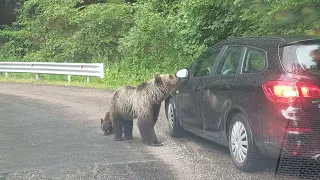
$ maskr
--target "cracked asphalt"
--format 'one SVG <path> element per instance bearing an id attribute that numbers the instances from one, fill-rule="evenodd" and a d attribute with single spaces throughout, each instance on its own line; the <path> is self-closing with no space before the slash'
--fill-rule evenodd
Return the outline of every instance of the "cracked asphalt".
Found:
<path id="1" fill-rule="evenodd" d="M 102 89 L 33 84 L 7 83 L 0 83 L 0 179 L 107 179 L 165 179 L 181 179 L 185 180 L 204 179 L 255 179 L 259 180 L 268 179 L 275 179 L 275 162 L 267 160 L 260 162 L 263 168 L 257 172 L 249 173 L 240 172 L 233 165 L 227 148 L 190 134 L 182 138 L 174 139 L 169 136 L 168 127 L 164 111 L 164 106 L 162 106 L 158 122 L 156 126 L 156 133 L 159 139 L 165 145 L 161 147 L 151 147 L 141 144 L 139 133 L 135 122 L 133 133 L 134 137 L 133 141 L 117 142 L 112 140 L 112 136 L 104 136 L 100 129 L 100 120 L 108 109 L 109 101 L 113 91 Z"/>

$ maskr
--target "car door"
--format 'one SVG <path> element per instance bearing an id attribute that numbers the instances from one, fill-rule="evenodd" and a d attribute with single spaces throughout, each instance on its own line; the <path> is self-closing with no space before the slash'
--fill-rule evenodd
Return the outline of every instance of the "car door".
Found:
<path id="1" fill-rule="evenodd" d="M 176 93 L 176 97 L 178 105 L 177 111 L 181 125 L 181 126 L 186 127 L 191 127 L 193 126 L 195 121 L 199 118 L 199 112 L 197 104 L 198 103 L 197 98 L 196 87 L 197 87 L 199 83 L 199 79 L 190 75 L 190 72 L 191 74 L 193 68 L 198 61 L 196 61 L 189 69 L 188 67 L 189 76 L 185 79 L 180 79 L 178 92 L 177 90 Z"/>
<path id="2" fill-rule="evenodd" d="M 202 126 L 204 134 L 211 136 L 215 138 L 220 138 L 222 129 L 222 123 L 226 118 L 227 113 L 232 103 L 231 98 L 236 94 L 233 94 L 233 87 L 234 83 L 238 77 L 243 56 L 245 48 L 242 46 L 227 46 L 224 50 L 223 54 L 218 62 L 215 67 L 215 73 L 211 76 L 204 77 L 201 82 L 200 99 L 201 97 L 201 112 Z"/>
<path id="3" fill-rule="evenodd" d="M 207 76 L 211 73 L 214 62 L 219 53 L 217 53 L 217 48 L 210 48 L 202 54 L 188 70 L 189 72 L 188 78 L 180 80 L 180 86 L 179 91 L 177 94 L 179 100 L 178 102 L 179 106 L 178 111 L 179 119 L 182 125 L 182 126 L 186 127 L 190 129 L 202 129 L 202 125 L 200 113 L 200 97 L 199 88 L 201 84 L 201 79 Z"/>
<path id="4" fill-rule="evenodd" d="M 268 63 L 268 58 L 267 53 L 265 50 L 253 47 L 247 47 L 246 50 L 243 63 L 242 70 L 237 80 L 234 84 L 238 96 L 235 100 L 240 107 L 244 107 L 245 110 L 243 111 L 248 119 L 249 123 L 252 128 L 252 132 L 257 140 L 257 143 L 264 142 L 264 139 L 269 139 L 269 129 L 264 124 L 263 118 L 268 117 L 268 116 L 263 114 L 265 108 L 261 102 L 263 101 L 264 93 L 262 87 L 263 83 L 269 80 L 270 76 L 270 71 L 266 70 Z M 271 52 L 271 54 L 269 54 L 269 58 L 274 58 Z M 277 53 L 275 53 L 276 57 L 277 59 Z"/>

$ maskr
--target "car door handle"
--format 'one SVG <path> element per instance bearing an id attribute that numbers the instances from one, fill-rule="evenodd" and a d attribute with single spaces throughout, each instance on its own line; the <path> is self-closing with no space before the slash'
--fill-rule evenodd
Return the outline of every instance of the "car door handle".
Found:
<path id="1" fill-rule="evenodd" d="M 223 90 L 227 90 L 231 88 L 229 85 L 223 85 L 219 87 L 221 88 L 219 89 Z"/>
<path id="2" fill-rule="evenodd" d="M 192 89 L 195 91 L 198 91 L 203 88 L 199 86 L 196 86 Z"/>

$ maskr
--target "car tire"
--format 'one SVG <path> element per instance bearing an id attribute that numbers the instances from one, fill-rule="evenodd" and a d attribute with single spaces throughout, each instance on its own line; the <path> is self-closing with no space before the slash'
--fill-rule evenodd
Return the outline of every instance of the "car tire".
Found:
<path id="1" fill-rule="evenodd" d="M 240 170 L 244 172 L 250 172 L 255 170 L 258 164 L 260 157 L 260 153 L 254 141 L 254 140 L 250 126 L 246 118 L 243 114 L 239 113 L 238 113 L 233 116 L 229 128 L 228 136 L 229 142 L 229 149 L 232 159 L 233 162 L 238 170 Z"/>
<path id="2" fill-rule="evenodd" d="M 176 107 L 172 97 L 170 99 L 168 103 L 167 112 L 167 117 L 169 128 L 170 135 L 175 138 L 176 138 L 181 136 L 183 131 L 180 125 L 180 123 L 177 117 L 176 111 Z"/>

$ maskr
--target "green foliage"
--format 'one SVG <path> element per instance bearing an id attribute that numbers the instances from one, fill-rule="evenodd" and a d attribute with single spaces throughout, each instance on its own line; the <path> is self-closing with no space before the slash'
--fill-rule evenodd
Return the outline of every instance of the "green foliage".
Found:
<path id="1" fill-rule="evenodd" d="M 267 0 L 238 0 L 236 4 L 241 11 L 241 19 L 250 22 L 248 29 L 243 35 L 283 35 L 298 34 L 315 36 L 319 36 L 320 34 L 319 30 L 320 26 L 320 11 L 318 10 L 320 7 L 320 0 L 287 0 L 283 1 L 277 0 L 273 1 Z M 247 5 L 251 4 L 251 6 Z"/>
<path id="2" fill-rule="evenodd" d="M 20 11 L 20 15 L 17 24 L 21 28 L 16 32 L 21 35 L 18 39 L 21 43 L 19 48 L 25 47 L 25 53 L 22 58 L 24 60 L 37 61 L 76 62 L 113 61 L 119 59 L 119 54 L 116 49 L 119 40 L 129 29 L 132 26 L 133 8 L 125 4 L 94 4 L 76 9 L 75 7 L 79 1 L 71 0 L 57 1 L 59 0 L 29 0 L 24 3 L 23 7 Z M 18 40 L 9 38 L 8 44 L 14 44 Z"/>
<path id="3" fill-rule="evenodd" d="M 16 31 L 13 28 L 7 27 L 2 30 L 0 30 L 0 46 L 1 44 L 0 51 L 0 60 L 3 61 L 17 61 L 22 60 L 22 56 L 23 57 L 26 50 L 24 47 L 26 47 L 25 46 L 21 33 Z"/>
<path id="4" fill-rule="evenodd" d="M 201 45 L 203 44 L 208 45 L 212 45 L 218 41 L 226 38 L 237 33 L 234 28 L 236 27 L 238 22 L 238 18 L 233 10 L 232 2 L 230 1 L 214 0 L 216 1 L 208 0 L 187 0 L 182 2 L 179 8 L 177 23 L 179 24 L 181 30 L 187 38 L 190 44 L 196 44 Z"/>
<path id="5" fill-rule="evenodd" d="M 112 79 L 120 75 L 129 75 L 120 79 L 132 79 L 133 82 L 140 82 L 152 77 L 153 73 L 157 72 L 166 73 L 175 73 L 180 68 L 185 67 L 203 50 L 203 46 L 190 44 L 187 36 L 181 30 L 184 28 L 179 24 L 175 22 L 179 17 L 172 13 L 170 8 L 169 10 L 166 5 L 164 9 L 159 9 L 157 1 L 150 1 L 146 2 L 138 2 L 135 6 L 137 10 L 135 14 L 134 25 L 126 35 L 120 41 L 119 49 L 125 56 L 124 60 L 116 66 L 112 66 L 113 70 L 108 70 L 113 73 Z"/>
<path id="6" fill-rule="evenodd" d="M 168 73 L 174 73 L 179 69 L 188 66 L 206 47 L 226 38 L 234 36 L 269 35 L 279 35 L 296 34 L 320 36 L 320 0 L 197 0 L 97 0 L 26 0 L 18 9 L 17 21 L 11 27 L 7 27 L 0 31 L 0 61 L 44 61 L 67 62 L 106 62 L 105 81 L 95 80 L 99 83 L 115 86 L 126 84 L 137 84 L 151 78 L 155 72 Z"/>

